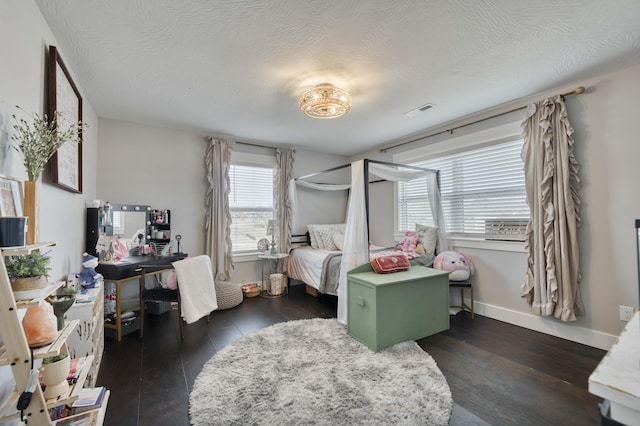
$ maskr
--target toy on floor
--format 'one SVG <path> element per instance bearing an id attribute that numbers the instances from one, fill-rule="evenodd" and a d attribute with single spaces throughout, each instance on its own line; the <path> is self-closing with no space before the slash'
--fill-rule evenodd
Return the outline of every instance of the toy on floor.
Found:
<path id="1" fill-rule="evenodd" d="M 437 255 L 433 264 L 433 268 L 451 272 L 450 273 L 449 278 L 450 281 L 464 281 L 470 279 L 474 273 L 474 267 L 470 259 L 464 254 L 453 251 L 446 251 Z"/>

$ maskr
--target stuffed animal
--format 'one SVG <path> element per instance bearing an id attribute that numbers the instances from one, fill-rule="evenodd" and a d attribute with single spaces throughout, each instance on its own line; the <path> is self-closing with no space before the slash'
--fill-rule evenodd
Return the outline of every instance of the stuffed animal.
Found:
<path id="1" fill-rule="evenodd" d="M 174 270 L 171 270 L 168 274 L 166 281 L 162 286 L 162 288 L 174 290 L 178 289 L 177 288 L 177 276 Z"/>
<path id="2" fill-rule="evenodd" d="M 419 242 L 419 238 L 415 231 L 406 231 L 403 240 L 400 241 L 396 248 L 401 251 L 408 253 L 414 253 Z"/>
<path id="3" fill-rule="evenodd" d="M 453 251 L 446 251 L 437 255 L 433 264 L 433 268 L 451 272 L 450 273 L 449 278 L 450 281 L 464 281 L 470 279 L 474 273 L 474 267 L 470 259 L 464 254 Z"/>
<path id="4" fill-rule="evenodd" d="M 103 280 L 103 276 L 95 271 L 95 267 L 97 267 L 98 263 L 98 258 L 89 254 L 85 252 L 83 255 L 83 263 L 82 261 L 83 268 L 78 277 L 79 277 L 80 282 L 84 288 L 93 288 L 97 286 L 95 285 Z"/>

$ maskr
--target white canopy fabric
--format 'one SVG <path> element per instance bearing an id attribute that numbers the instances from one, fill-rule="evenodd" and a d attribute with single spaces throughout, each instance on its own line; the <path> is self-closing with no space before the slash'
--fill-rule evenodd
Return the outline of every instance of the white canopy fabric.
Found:
<path id="1" fill-rule="evenodd" d="M 343 324 L 347 324 L 347 272 L 362 264 L 369 262 L 368 235 L 366 212 L 364 165 L 363 160 L 352 163 L 351 169 L 352 181 L 352 190 L 350 194 L 348 206 L 343 251 L 341 261 L 338 290 L 338 298 L 337 321 Z"/>
<path id="2" fill-rule="evenodd" d="M 364 162 L 369 160 L 359 160 L 351 164 L 351 183 L 342 185 L 333 184 L 311 183 L 299 179 L 293 180 L 289 188 L 293 205 L 293 220 L 297 222 L 297 199 L 295 193 L 295 185 L 299 185 L 309 188 L 326 191 L 351 189 L 350 193 L 346 221 L 345 236 L 338 288 L 338 321 L 343 324 L 347 324 L 347 272 L 356 267 L 369 262 L 368 231 L 365 190 L 369 177 L 364 174 Z M 448 242 L 445 236 L 445 223 L 442 210 L 436 170 L 403 169 L 403 165 L 399 164 L 378 163 L 370 161 L 368 165 L 369 173 L 389 181 L 408 181 L 416 179 L 423 179 L 427 188 L 428 197 L 434 224 L 439 229 L 438 248 L 440 252 L 448 250 Z"/>
<path id="3" fill-rule="evenodd" d="M 298 185 L 318 190 L 328 191 L 347 190 L 351 188 L 351 184 L 339 184 L 317 183 L 307 182 L 300 180 L 296 182 Z"/>
<path id="4" fill-rule="evenodd" d="M 408 181 L 422 177 L 431 175 L 435 176 L 437 174 L 432 171 L 428 170 L 402 170 L 395 166 L 391 166 L 386 164 L 374 163 L 369 163 L 369 173 L 390 181 Z"/>

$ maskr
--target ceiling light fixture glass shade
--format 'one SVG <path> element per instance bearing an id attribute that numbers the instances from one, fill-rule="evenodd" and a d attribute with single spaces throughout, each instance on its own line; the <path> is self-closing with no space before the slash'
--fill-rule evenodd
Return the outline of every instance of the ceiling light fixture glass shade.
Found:
<path id="1" fill-rule="evenodd" d="M 304 92 L 299 99 L 299 106 L 301 111 L 308 116 L 321 119 L 328 119 L 340 117 L 349 111 L 351 107 L 351 97 L 347 92 L 328 83 L 322 83 Z"/>

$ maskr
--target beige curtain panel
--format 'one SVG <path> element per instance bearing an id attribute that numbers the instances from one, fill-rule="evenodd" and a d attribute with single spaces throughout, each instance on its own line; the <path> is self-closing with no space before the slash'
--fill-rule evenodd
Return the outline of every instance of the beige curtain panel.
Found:
<path id="1" fill-rule="evenodd" d="M 232 255 L 232 246 L 230 229 L 231 225 L 231 217 L 228 198 L 230 189 L 229 173 L 232 149 L 234 145 L 233 141 L 215 138 L 211 138 L 206 154 L 207 180 L 205 223 L 206 253 L 211 258 L 213 275 L 216 281 L 224 281 L 229 280 L 234 267 Z"/>
<path id="2" fill-rule="evenodd" d="M 526 245 L 528 252 L 528 266 L 526 279 L 522 287 L 522 296 L 531 306 L 533 312 L 543 316 L 553 316 L 564 321 L 573 321 L 584 313 L 579 284 L 581 279 L 577 230 L 580 224 L 580 199 L 578 193 L 580 182 L 578 175 L 579 167 L 573 152 L 574 141 L 572 136 L 573 132 L 562 96 L 558 96 L 528 106 L 522 126 L 524 141 L 522 157 L 524 163 L 527 197 L 531 215 L 527 230 Z"/>
<path id="3" fill-rule="evenodd" d="M 280 253 L 289 253 L 291 246 L 292 224 L 292 202 L 288 188 L 293 178 L 292 173 L 295 155 L 295 151 L 291 149 L 277 149 L 276 154 L 276 160 L 277 166 L 274 181 L 274 192 L 276 212 L 276 218 L 278 226 L 278 249 Z"/>

